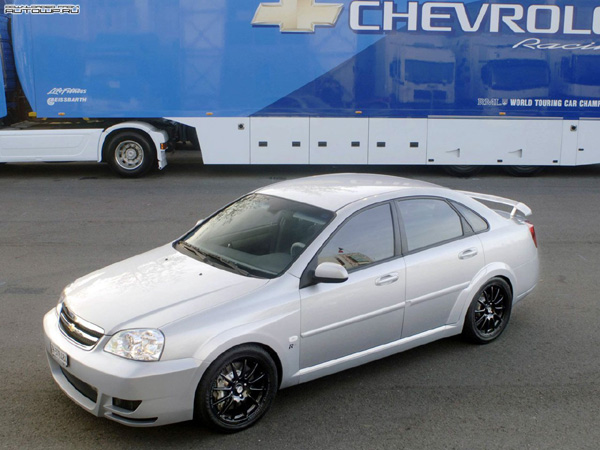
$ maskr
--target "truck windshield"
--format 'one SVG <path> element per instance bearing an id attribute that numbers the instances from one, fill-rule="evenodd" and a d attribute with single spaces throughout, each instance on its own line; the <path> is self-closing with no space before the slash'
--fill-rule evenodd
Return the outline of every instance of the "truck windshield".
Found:
<path id="1" fill-rule="evenodd" d="M 503 59 L 488 62 L 482 69 L 482 79 L 487 86 L 495 90 L 518 91 L 529 89 L 549 87 L 550 81 L 550 70 L 547 62 L 542 60 L 516 59 Z"/>
<path id="2" fill-rule="evenodd" d="M 273 278 L 282 274 L 324 228 L 334 216 L 333 212 L 290 200 L 261 194 L 250 194 L 225 208 L 193 230 L 174 245 L 180 252 L 209 264 L 244 275 L 265 278 Z"/>
<path id="3" fill-rule="evenodd" d="M 451 62 L 438 62 L 415 60 L 406 60 L 405 65 L 405 69 L 406 73 L 405 77 L 406 81 L 418 84 L 440 84 L 444 85 L 454 83 L 454 72 L 455 64 Z"/>
<path id="4" fill-rule="evenodd" d="M 600 59 L 596 56 L 582 55 L 572 56 L 570 68 L 568 65 L 563 71 L 564 76 L 566 80 L 571 83 L 583 85 L 596 86 L 600 77 Z"/>

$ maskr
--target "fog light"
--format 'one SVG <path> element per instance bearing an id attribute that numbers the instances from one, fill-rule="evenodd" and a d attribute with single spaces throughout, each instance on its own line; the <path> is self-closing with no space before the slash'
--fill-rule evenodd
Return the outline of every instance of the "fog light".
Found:
<path id="1" fill-rule="evenodd" d="M 116 398 L 113 397 L 113 401 L 112 402 L 113 406 L 126 410 L 133 412 L 134 411 L 141 405 L 142 401 L 132 400 L 127 400 Z"/>

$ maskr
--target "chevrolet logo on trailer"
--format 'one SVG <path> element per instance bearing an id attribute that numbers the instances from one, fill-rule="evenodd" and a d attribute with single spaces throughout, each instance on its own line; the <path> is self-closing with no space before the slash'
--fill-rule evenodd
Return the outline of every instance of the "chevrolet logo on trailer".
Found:
<path id="1" fill-rule="evenodd" d="M 261 3 L 258 8 L 252 21 L 252 25 L 269 26 L 279 26 L 281 32 L 291 32 L 306 33 L 315 31 L 315 26 L 329 26 L 334 27 L 343 8 L 343 4 L 339 4 L 315 3 L 315 0 L 281 0 L 277 3 Z"/>

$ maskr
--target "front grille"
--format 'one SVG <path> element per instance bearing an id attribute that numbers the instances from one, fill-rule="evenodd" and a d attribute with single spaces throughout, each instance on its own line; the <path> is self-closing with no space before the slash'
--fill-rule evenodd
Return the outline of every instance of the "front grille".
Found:
<path id="1" fill-rule="evenodd" d="M 88 349 L 94 347 L 99 340 L 104 334 L 104 330 L 99 327 L 80 318 L 70 311 L 64 303 L 60 309 L 59 322 L 60 329 L 66 337 L 81 347 Z"/>
<path id="2" fill-rule="evenodd" d="M 66 378 L 71 384 L 74 388 L 87 398 L 96 403 L 97 399 L 97 392 L 95 388 L 79 379 L 61 368 L 61 371 Z"/>
<path id="3" fill-rule="evenodd" d="M 437 90 L 414 90 L 414 101 L 426 101 L 428 102 L 433 101 L 446 101 L 447 97 L 447 93 L 445 91 Z"/>

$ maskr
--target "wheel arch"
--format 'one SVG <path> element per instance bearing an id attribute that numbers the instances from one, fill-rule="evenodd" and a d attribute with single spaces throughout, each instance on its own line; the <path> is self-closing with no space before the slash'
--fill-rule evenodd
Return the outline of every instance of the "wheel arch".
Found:
<path id="1" fill-rule="evenodd" d="M 207 365 L 195 388 L 193 398 L 193 418 L 218 431 L 229 433 L 243 430 L 257 422 L 269 409 L 279 389 L 279 384 L 271 383 L 271 376 L 267 374 L 266 381 L 262 381 L 264 387 L 258 387 L 261 391 L 260 398 L 253 398 L 249 392 L 252 388 L 253 383 L 264 378 L 266 373 L 273 373 L 279 383 L 281 370 L 278 356 L 274 350 L 265 344 L 254 342 L 247 342 L 232 347 L 222 353 Z M 246 416 L 236 422 L 237 416 L 226 419 L 221 417 L 213 403 L 214 395 L 213 384 L 221 377 L 226 378 L 229 385 L 232 381 L 237 384 L 237 395 L 242 397 L 237 400 L 229 399 L 229 405 L 238 402 L 242 408 L 248 408 L 248 404 L 252 405 L 252 409 L 245 409 Z M 230 370 L 241 375 L 232 361 L 244 359 L 244 367 L 246 363 L 246 358 L 255 358 L 256 365 L 249 376 L 236 379 L 230 380 L 223 376 L 221 371 L 229 366 Z M 253 381 L 249 381 L 252 375 L 259 366 L 260 363 L 262 374 Z M 234 391 L 230 388 L 230 393 L 228 397 L 232 397 Z M 268 362 L 267 354 L 271 358 L 272 363 Z M 254 401 L 247 401 L 246 395 L 250 398 Z M 247 390 L 246 394 L 241 393 Z"/>
<path id="2" fill-rule="evenodd" d="M 197 350 L 194 356 L 195 359 L 202 361 L 196 379 L 196 385 L 199 383 L 209 366 L 222 354 L 232 349 L 246 345 L 250 345 L 259 347 L 266 351 L 274 361 L 277 368 L 278 378 L 278 388 L 282 387 L 287 387 L 290 383 L 283 381 L 289 379 L 291 373 L 295 372 L 293 365 L 294 360 L 298 361 L 299 357 L 298 348 L 286 350 L 273 338 L 261 333 L 253 333 L 237 336 L 225 336 L 230 333 L 224 333 L 208 341 Z"/>
<path id="3" fill-rule="evenodd" d="M 273 360 L 277 368 L 278 380 L 278 389 L 281 385 L 283 374 L 283 365 L 278 353 L 273 348 L 273 347 L 263 342 L 256 340 L 249 340 L 247 341 L 243 341 L 230 346 L 224 345 L 220 346 L 211 353 L 209 358 L 204 361 L 202 373 L 198 378 L 198 383 L 206 371 L 206 370 L 218 357 L 227 352 L 243 346 L 253 346 L 261 348 L 266 351 Z"/>
<path id="4" fill-rule="evenodd" d="M 512 281 L 508 277 L 503 275 L 500 275 L 493 278 L 499 278 L 504 280 L 508 285 L 511 291 L 511 300 L 513 299 L 514 295 L 514 289 Z"/>
<path id="5" fill-rule="evenodd" d="M 264 349 L 271 357 L 275 363 L 277 369 L 278 377 L 278 390 L 282 383 L 283 372 L 283 368 L 281 360 L 279 356 L 275 350 L 269 346 L 265 344 L 251 342 L 247 345 L 255 345 Z"/>
<path id="6" fill-rule="evenodd" d="M 159 129 L 148 123 L 140 121 L 129 121 L 127 122 L 122 122 L 107 128 L 103 132 L 100 138 L 98 156 L 98 162 L 102 162 L 106 161 L 107 144 L 110 140 L 110 137 L 117 133 L 129 131 L 143 134 L 153 145 L 156 153 L 159 169 L 165 168 L 166 163 L 165 149 L 161 149 L 161 145 L 167 142 L 169 137 L 167 132 Z"/>
<path id="7" fill-rule="evenodd" d="M 511 290 L 511 294 L 514 302 L 514 288 L 516 281 L 516 276 L 512 269 L 507 265 L 503 263 L 497 262 L 488 265 L 477 274 L 469 285 L 460 295 L 460 300 L 456 303 L 455 308 L 450 315 L 457 321 L 455 322 L 462 330 L 468 309 L 475 294 L 490 280 L 494 278 L 500 278 L 507 282 Z"/>
<path id="8" fill-rule="evenodd" d="M 212 350 L 206 357 L 201 364 L 190 391 L 193 393 L 193 418 L 199 418 L 196 408 L 197 403 L 196 398 L 198 394 L 198 388 L 204 376 L 211 364 L 217 360 L 221 355 L 231 350 L 245 346 L 254 346 L 266 351 L 273 360 L 277 371 L 278 381 L 277 391 L 281 387 L 283 376 L 283 365 L 279 355 L 272 346 L 267 344 L 263 341 L 255 340 L 241 340 L 240 342 L 224 344 L 220 345 Z"/>

